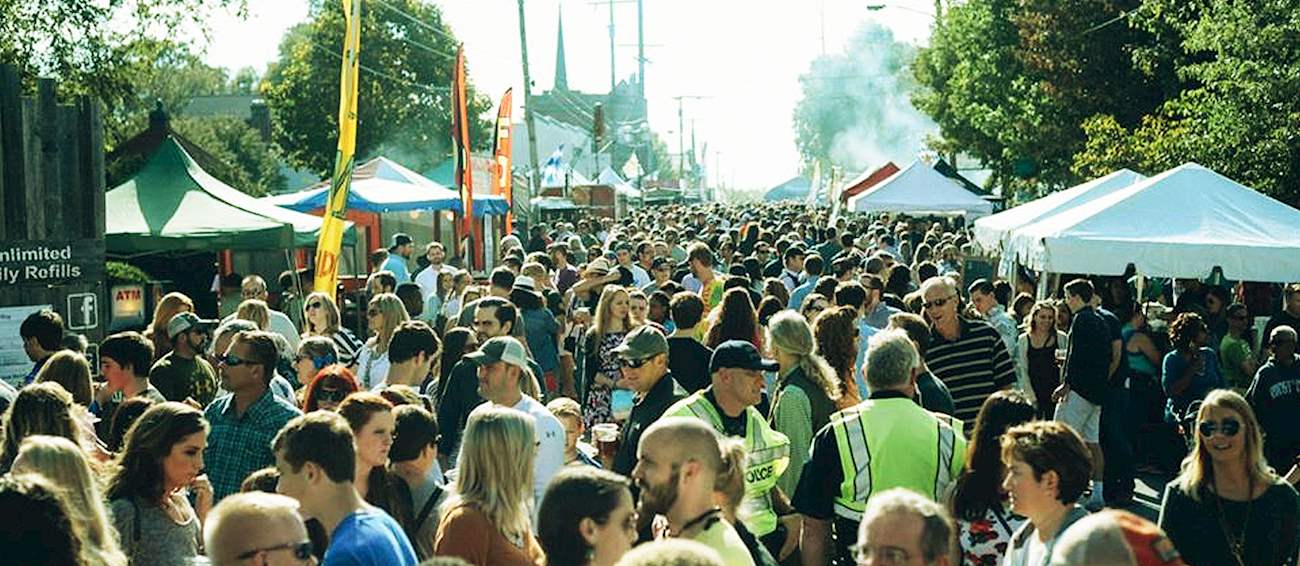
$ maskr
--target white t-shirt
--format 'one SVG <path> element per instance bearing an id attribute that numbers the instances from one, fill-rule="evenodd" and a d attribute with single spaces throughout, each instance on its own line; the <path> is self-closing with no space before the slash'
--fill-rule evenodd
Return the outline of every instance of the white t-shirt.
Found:
<path id="1" fill-rule="evenodd" d="M 300 342 L 300 335 L 298 330 L 291 319 L 283 313 L 274 309 L 270 309 L 269 326 L 267 331 L 275 333 L 284 337 L 290 347 L 289 354 L 291 356 L 296 353 Z M 236 318 L 236 314 L 231 314 L 220 320 L 220 324 L 224 324 Z"/>
<path id="2" fill-rule="evenodd" d="M 537 454 L 534 464 L 534 481 L 535 509 L 539 506 L 546 489 L 552 479 L 564 466 L 565 431 L 561 422 L 543 405 L 531 397 L 523 395 L 520 401 L 511 408 L 521 411 L 534 417 L 538 444 Z"/>

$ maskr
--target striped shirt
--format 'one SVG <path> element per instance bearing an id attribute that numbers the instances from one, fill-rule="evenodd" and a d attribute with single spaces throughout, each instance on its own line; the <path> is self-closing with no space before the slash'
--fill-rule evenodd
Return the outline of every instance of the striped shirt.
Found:
<path id="1" fill-rule="evenodd" d="M 968 433 L 984 401 L 993 393 L 1015 382 L 1015 371 L 1012 359 L 998 332 L 990 325 L 982 321 L 959 319 L 960 335 L 956 341 L 948 341 L 936 330 L 931 331 L 931 343 L 925 357 L 926 366 L 949 388 L 955 407 L 955 417 L 963 421 Z"/>
<path id="2" fill-rule="evenodd" d="M 364 343 L 357 338 L 355 334 L 348 329 L 341 327 L 330 336 L 337 349 L 339 363 L 345 366 L 352 366 L 358 357 L 358 353 Z"/>

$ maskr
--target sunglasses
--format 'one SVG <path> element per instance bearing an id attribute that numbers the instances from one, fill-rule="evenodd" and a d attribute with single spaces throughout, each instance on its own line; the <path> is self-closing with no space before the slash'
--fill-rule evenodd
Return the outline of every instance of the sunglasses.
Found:
<path id="1" fill-rule="evenodd" d="M 1201 435 L 1208 438 L 1213 436 L 1217 431 L 1226 437 L 1233 437 L 1237 435 L 1241 428 L 1241 424 L 1237 419 L 1227 418 L 1218 423 L 1211 421 L 1201 421 L 1197 427 Z"/>
<path id="2" fill-rule="evenodd" d="M 227 353 L 223 356 L 218 357 L 218 361 L 228 367 L 237 367 L 241 365 L 256 363 L 254 361 L 241 358 L 234 354 Z"/>
<path id="3" fill-rule="evenodd" d="M 303 541 L 250 550 L 237 556 L 237 560 L 246 560 L 260 553 L 282 550 L 291 550 L 293 557 L 297 560 L 304 561 L 312 556 L 313 544 L 309 541 Z"/>
<path id="4" fill-rule="evenodd" d="M 379 316 L 381 312 L 377 309 L 367 309 L 366 313 L 368 317 L 372 317 Z"/>
<path id="5" fill-rule="evenodd" d="M 313 302 L 308 304 L 306 307 L 307 311 L 308 310 L 318 309 L 322 307 L 322 303 L 318 301 L 317 302 Z"/>
<path id="6" fill-rule="evenodd" d="M 922 305 L 924 309 L 939 308 L 946 306 L 949 302 L 954 300 L 957 297 L 955 295 L 924 302 Z"/>
<path id="7" fill-rule="evenodd" d="M 652 356 L 636 360 L 632 360 L 625 358 L 620 358 L 620 362 L 623 367 L 631 369 L 639 369 L 649 362 Z"/>
<path id="8" fill-rule="evenodd" d="M 317 389 L 315 393 L 315 397 L 318 401 L 339 402 L 346 398 L 349 392 L 342 389 L 329 389 L 321 387 Z"/>

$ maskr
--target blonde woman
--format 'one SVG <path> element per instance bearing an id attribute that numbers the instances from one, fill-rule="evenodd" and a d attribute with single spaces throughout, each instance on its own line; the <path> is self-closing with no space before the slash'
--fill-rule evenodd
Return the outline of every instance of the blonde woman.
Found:
<path id="1" fill-rule="evenodd" d="M 112 528 L 95 473 L 82 450 L 70 440 L 58 436 L 34 435 L 23 439 L 12 469 L 13 474 L 40 474 L 62 489 L 69 503 L 68 512 L 76 530 L 84 536 L 82 554 L 87 563 L 108 566 L 126 566 L 127 559 L 121 548 L 116 531 Z"/>
<path id="2" fill-rule="evenodd" d="M 236 313 L 235 318 L 252 322 L 257 326 L 259 330 L 268 330 L 270 323 L 270 309 L 266 302 L 259 299 L 249 299 L 242 302 L 239 306 Z"/>
<path id="3" fill-rule="evenodd" d="M 1195 440 L 1191 452 L 1183 461 L 1180 474 L 1166 486 L 1158 522 L 1188 564 L 1211 564 L 1229 566 L 1293 564 L 1297 553 L 1297 526 L 1300 497 L 1292 486 L 1276 475 L 1266 462 L 1263 452 L 1264 438 L 1252 408 L 1242 396 L 1230 390 L 1218 389 L 1208 393 L 1197 414 Z"/>
<path id="4" fill-rule="evenodd" d="M 341 325 L 341 316 L 339 308 L 333 299 L 325 293 L 314 292 L 309 294 L 304 302 L 304 325 L 303 338 L 318 336 L 330 339 L 334 344 L 337 351 L 339 364 L 354 369 L 358 351 L 362 346 L 362 341 L 349 329 Z"/>
<path id="5" fill-rule="evenodd" d="M 399 324 L 410 319 L 401 300 L 394 293 L 381 293 L 373 297 L 369 302 L 366 313 L 370 337 L 362 348 L 357 363 L 357 377 L 362 390 L 378 389 L 385 384 L 389 367 L 388 348 L 392 335 Z"/>
<path id="6" fill-rule="evenodd" d="M 790 453 L 794 459 L 777 483 L 785 493 L 794 493 L 814 434 L 829 422 L 830 416 L 839 409 L 836 404 L 840 398 L 840 381 L 835 372 L 823 358 L 814 352 L 816 345 L 812 329 L 803 316 L 792 310 L 783 310 L 774 315 L 769 322 L 767 343 L 771 345 L 772 354 L 780 366 L 776 389 L 769 419 L 774 429 L 790 438 Z"/>
<path id="7" fill-rule="evenodd" d="M 182 312 L 194 312 L 194 302 L 187 296 L 178 292 L 172 292 L 164 295 L 155 308 L 153 320 L 145 331 L 144 336 L 152 342 L 154 346 L 153 361 L 157 361 L 172 350 L 171 341 L 167 333 L 167 325 L 174 316 Z M 141 373 L 148 374 L 148 368 L 141 368 Z"/>
<path id="8" fill-rule="evenodd" d="M 533 479 L 533 463 L 536 453 L 533 419 L 522 412 L 504 407 L 484 406 L 472 412 L 466 424 L 457 465 L 457 478 L 450 497 L 443 505 L 434 548 L 435 555 L 457 557 L 477 566 L 534 566 L 543 562 L 543 552 L 532 532 L 530 514 Z"/>
<path id="9" fill-rule="evenodd" d="M 34 383 L 21 389 L 3 416 L 3 442 L 0 446 L 0 474 L 9 471 L 18 453 L 21 441 L 31 435 L 51 435 L 66 438 L 84 447 L 90 445 L 94 440 L 86 438 L 78 421 L 79 410 L 74 403 L 70 394 L 56 383 Z"/>
<path id="10" fill-rule="evenodd" d="M 581 365 L 576 375 L 581 376 L 585 390 L 584 416 L 585 426 L 589 431 L 596 424 L 613 422 L 612 403 L 612 392 L 621 375 L 621 365 L 618 357 L 613 351 L 622 341 L 626 334 L 636 327 L 630 313 L 630 299 L 627 289 L 617 285 L 607 285 L 602 291 L 592 323 L 580 345 L 576 358 Z"/>
<path id="11" fill-rule="evenodd" d="M 1032 306 L 1022 327 L 1023 331 L 1017 341 L 1015 365 L 1019 388 L 1024 391 L 1030 403 L 1035 405 L 1038 419 L 1052 419 L 1055 406 L 1051 400 L 1052 394 L 1060 384 L 1060 363 L 1057 359 L 1057 352 L 1066 349 L 1067 335 L 1056 328 L 1056 311 L 1053 301 L 1039 301 Z"/>

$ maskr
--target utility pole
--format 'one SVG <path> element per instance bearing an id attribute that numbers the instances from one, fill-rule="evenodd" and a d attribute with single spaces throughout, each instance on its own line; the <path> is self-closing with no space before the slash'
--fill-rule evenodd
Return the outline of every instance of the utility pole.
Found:
<path id="1" fill-rule="evenodd" d="M 616 44 L 615 43 L 615 29 L 614 6 L 614 0 L 609 0 L 608 4 L 609 18 L 609 23 L 610 57 L 610 94 L 614 92 L 616 86 L 615 53 Z"/>
<path id="2" fill-rule="evenodd" d="M 531 204 L 531 196 L 539 193 L 540 173 L 537 150 L 536 135 L 531 100 L 531 80 L 529 70 L 529 63 L 526 38 L 525 13 L 524 0 L 518 0 L 519 22 L 519 27 L 521 42 L 522 67 L 524 83 L 525 117 L 526 126 L 528 131 L 530 166 L 533 173 L 530 177 L 529 189 L 523 197 Z"/>
<path id="3" fill-rule="evenodd" d="M 638 68 L 639 88 L 641 97 L 644 102 L 645 96 L 645 61 L 646 63 L 645 52 L 644 21 L 643 12 L 643 0 L 637 0 L 638 53 Z"/>
<path id="4" fill-rule="evenodd" d="M 699 99 L 712 98 L 708 96 L 690 95 L 680 95 L 673 98 L 678 102 L 678 112 L 679 156 L 679 180 L 685 176 L 685 154 L 684 135 L 685 131 L 684 124 L 683 99 Z M 692 134 L 692 140 L 694 135 Z"/>

